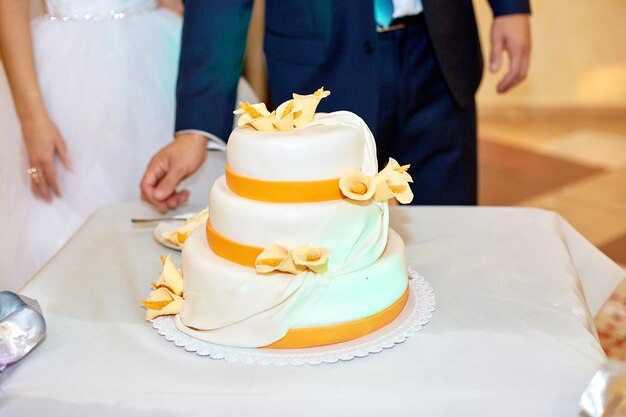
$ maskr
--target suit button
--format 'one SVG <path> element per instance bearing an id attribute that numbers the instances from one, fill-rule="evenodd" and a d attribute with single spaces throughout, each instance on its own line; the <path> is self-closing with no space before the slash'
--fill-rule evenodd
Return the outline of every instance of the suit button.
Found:
<path id="1" fill-rule="evenodd" d="M 371 55 L 374 51 L 374 46 L 372 42 L 368 40 L 363 43 L 363 47 L 366 54 Z"/>

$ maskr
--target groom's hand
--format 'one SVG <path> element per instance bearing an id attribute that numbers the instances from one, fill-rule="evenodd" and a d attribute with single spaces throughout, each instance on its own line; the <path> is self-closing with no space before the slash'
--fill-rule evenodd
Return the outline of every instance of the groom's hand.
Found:
<path id="1" fill-rule="evenodd" d="M 189 194 L 188 190 L 175 191 L 181 181 L 195 172 L 205 160 L 207 152 L 206 148 L 208 139 L 198 134 L 181 134 L 175 140 L 160 150 L 151 160 L 140 183 L 142 199 L 156 207 L 159 211 L 163 212 L 177 207 L 188 200 Z"/>
<path id="2" fill-rule="evenodd" d="M 498 72 L 502 66 L 503 62 L 502 56 L 505 51 L 508 55 L 509 61 L 509 67 L 506 74 L 497 86 L 497 93 L 503 93 L 520 83 L 526 77 L 529 64 L 531 44 L 531 36 L 529 19 L 529 15 L 521 13 L 500 16 L 495 18 L 493 22 L 491 34 L 491 51 L 490 68 L 491 72 Z"/>

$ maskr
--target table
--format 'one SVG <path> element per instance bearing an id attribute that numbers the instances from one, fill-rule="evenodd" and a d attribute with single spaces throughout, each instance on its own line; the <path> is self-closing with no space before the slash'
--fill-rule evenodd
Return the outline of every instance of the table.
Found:
<path id="1" fill-rule="evenodd" d="M 437 308 L 430 323 L 412 338 L 390 350 L 353 361 L 329 365 L 294 367 L 264 367 L 214 360 L 189 353 L 164 340 L 144 319 L 144 310 L 138 305 L 161 270 L 158 256 L 169 252 L 152 241 L 151 229 L 130 226 L 129 217 L 155 215 L 150 209 L 139 204 L 110 206 L 99 210 L 52 260 L 27 284 L 22 293 L 40 301 L 49 326 L 47 340 L 17 365 L 0 374 L 0 416 L 188 416 L 213 415 L 236 416 L 417 416 L 452 415 L 475 416 L 577 416 L 579 396 L 605 357 L 598 342 L 591 317 L 625 275 L 624 271 L 605 257 L 556 214 L 540 210 L 515 208 L 401 207 L 392 209 L 392 226 L 406 239 L 409 263 L 429 281 L 437 296 Z"/>

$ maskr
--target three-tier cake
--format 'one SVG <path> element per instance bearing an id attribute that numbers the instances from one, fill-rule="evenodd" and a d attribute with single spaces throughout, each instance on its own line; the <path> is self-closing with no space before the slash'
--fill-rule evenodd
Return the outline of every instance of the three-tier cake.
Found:
<path id="1" fill-rule="evenodd" d="M 364 122 L 349 111 L 315 115 L 315 108 L 326 92 L 319 90 L 310 96 L 297 96 L 269 114 L 264 106 L 243 103 L 238 127 L 228 139 L 226 173 L 216 181 L 210 192 L 208 222 L 185 240 L 182 255 L 184 301 L 174 322 L 179 330 L 196 338 L 214 343 L 242 347 L 298 348 L 338 343 L 363 336 L 391 322 L 403 308 L 408 296 L 408 283 L 404 244 L 398 234 L 389 228 L 387 200 L 394 197 L 405 203 L 412 198 L 407 170 L 392 159 L 385 169 L 378 173 L 374 138 Z M 314 104 L 312 112 L 307 100 Z"/>

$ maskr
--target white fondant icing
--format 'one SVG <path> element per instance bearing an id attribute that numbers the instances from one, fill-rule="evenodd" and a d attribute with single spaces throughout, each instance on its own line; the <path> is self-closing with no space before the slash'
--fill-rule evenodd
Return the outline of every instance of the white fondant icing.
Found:
<path id="1" fill-rule="evenodd" d="M 305 273 L 296 276 L 280 273 L 265 275 L 258 274 L 251 268 L 238 265 L 220 258 L 211 251 L 206 242 L 202 230 L 193 233 L 186 241 L 182 257 L 185 289 L 185 303 L 179 316 L 184 326 L 180 326 L 180 330 L 207 341 L 236 346 L 258 347 L 274 342 L 263 335 L 268 329 L 258 324 L 265 322 L 267 326 L 281 327 L 282 323 L 272 321 L 273 315 L 266 312 L 282 297 L 287 304 L 296 290 L 294 281 L 305 281 L 304 285 L 315 286 L 319 283 L 320 294 L 312 304 L 298 300 L 296 304 L 308 309 L 297 323 L 290 323 L 289 328 L 301 328 L 327 326 L 356 320 L 370 316 L 387 308 L 403 294 L 407 285 L 406 261 L 404 244 L 398 234 L 391 231 L 386 249 L 380 258 L 370 266 L 347 273 L 318 275 Z M 192 331 L 198 329 L 207 331 Z"/>
<path id="2" fill-rule="evenodd" d="M 338 178 L 346 171 L 352 169 L 361 169 L 363 159 L 364 139 L 360 131 L 353 126 L 325 126 L 321 125 L 282 132 L 259 132 L 250 127 L 236 128 L 230 136 L 227 146 L 227 161 L 231 170 L 240 175 L 258 179 L 276 181 L 309 181 Z"/>
<path id="3" fill-rule="evenodd" d="M 209 204 L 211 213 L 210 220 L 212 226 L 218 233 L 231 240 L 242 244 L 264 248 L 272 244 L 278 244 L 291 249 L 307 244 L 328 249 L 331 262 L 345 259 L 350 255 L 359 257 L 353 260 L 359 263 L 359 267 L 365 267 L 374 262 L 381 255 L 385 240 L 381 232 L 386 226 L 386 204 L 345 200 L 335 200 L 322 202 L 289 204 L 260 202 L 244 198 L 233 193 L 228 187 L 223 176 L 216 181 L 211 191 Z M 355 249 L 361 252 L 352 254 Z"/>
<path id="4" fill-rule="evenodd" d="M 273 181 L 310 181 L 339 178 L 347 171 L 353 169 L 360 170 L 367 175 L 377 174 L 376 144 L 372 134 L 363 120 L 352 112 L 340 111 L 326 114 L 322 113 L 316 114 L 314 121 L 305 127 L 283 132 L 259 132 L 250 127 L 235 129 L 229 139 L 227 147 L 227 161 L 231 170 L 238 174 L 257 179 Z"/>

